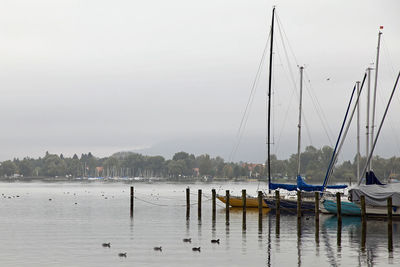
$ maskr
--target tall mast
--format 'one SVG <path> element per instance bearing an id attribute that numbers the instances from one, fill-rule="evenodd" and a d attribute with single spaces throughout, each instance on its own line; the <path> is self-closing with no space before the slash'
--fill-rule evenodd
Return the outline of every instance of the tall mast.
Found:
<path id="1" fill-rule="evenodd" d="M 368 76 L 367 85 L 367 107 L 366 126 L 366 157 L 368 157 L 369 153 L 369 123 L 370 105 L 370 83 L 371 69 L 369 66 L 367 69 L 367 78 Z M 368 172 L 369 171 L 369 167 L 365 170 Z"/>
<path id="2" fill-rule="evenodd" d="M 301 140 L 301 122 L 302 104 L 302 93 L 303 87 L 302 89 L 303 83 L 303 71 L 304 67 L 302 65 L 300 68 L 300 90 L 299 107 L 299 111 L 298 130 L 298 143 L 297 156 L 298 160 L 297 172 L 297 176 L 300 176 L 300 158 Z"/>
<path id="3" fill-rule="evenodd" d="M 356 157 L 357 163 L 357 178 L 360 177 L 360 104 L 358 100 L 357 107 L 357 159 Z M 357 81 L 357 94 L 359 100 L 360 94 L 360 81 Z M 351 183 L 350 184 L 351 186 Z"/>
<path id="4" fill-rule="evenodd" d="M 375 72 L 374 91 L 373 101 L 372 114 L 371 133 L 371 148 L 373 144 L 374 134 L 375 112 L 376 94 L 377 88 L 378 70 L 379 58 L 380 46 L 380 42 L 382 33 L 383 32 L 379 31 L 378 36 L 378 40 L 377 51 L 375 67 Z M 371 171 L 372 167 L 372 161 L 373 157 L 371 157 L 369 168 Z"/>
<path id="5" fill-rule="evenodd" d="M 271 97 L 272 77 L 272 69 L 273 49 L 273 40 L 274 28 L 274 24 L 275 6 L 273 7 L 272 16 L 271 31 L 270 50 L 269 69 L 269 73 L 268 102 L 268 115 L 267 136 L 267 154 L 268 152 L 267 158 L 268 178 L 269 185 L 271 182 L 270 159 L 270 137 L 271 111 Z M 269 188 L 269 193 L 271 193 L 271 191 Z"/>

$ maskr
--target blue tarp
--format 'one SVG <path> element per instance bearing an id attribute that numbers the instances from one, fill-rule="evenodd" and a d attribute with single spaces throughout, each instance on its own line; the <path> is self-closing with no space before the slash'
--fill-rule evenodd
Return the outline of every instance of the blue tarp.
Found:
<path id="1" fill-rule="evenodd" d="M 296 191 L 297 189 L 297 185 L 293 184 L 287 184 L 273 183 L 269 183 L 269 188 L 270 190 L 283 189 L 290 191 Z"/>
<path id="2" fill-rule="evenodd" d="M 385 185 L 381 183 L 375 175 L 373 171 L 370 171 L 366 173 L 366 185 L 370 185 L 374 184 L 381 185 Z"/>
<path id="3" fill-rule="evenodd" d="M 290 191 L 296 191 L 296 190 L 312 192 L 313 191 L 323 191 L 323 186 L 314 185 L 310 185 L 305 182 L 301 176 L 297 176 L 297 184 L 285 184 L 273 183 L 269 183 L 269 188 L 270 190 L 283 189 Z M 347 188 L 347 185 L 331 185 L 326 187 L 329 189 L 342 189 Z"/>

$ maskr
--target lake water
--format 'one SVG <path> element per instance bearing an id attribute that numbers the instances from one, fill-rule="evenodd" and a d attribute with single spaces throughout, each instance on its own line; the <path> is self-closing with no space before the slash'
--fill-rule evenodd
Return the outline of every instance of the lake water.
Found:
<path id="1" fill-rule="evenodd" d="M 254 183 L 208 184 L 189 184 L 192 194 L 191 199 L 193 203 L 190 220 L 186 221 L 185 190 L 187 184 L 158 183 L 150 184 L 141 183 L 135 184 L 135 200 L 134 217 L 130 218 L 129 208 L 130 188 L 131 184 L 117 183 L 94 183 L 0 183 L 0 266 L 212 266 L 373 266 L 400 265 L 399 222 L 393 222 L 393 252 L 388 252 L 387 225 L 385 221 L 368 221 L 365 249 L 361 247 L 361 222 L 359 218 L 343 218 L 343 224 L 339 241 L 336 217 L 321 215 L 319 234 L 316 238 L 314 217 L 306 216 L 302 218 L 300 230 L 298 229 L 296 216 L 281 215 L 278 234 L 275 214 L 266 214 L 263 218 L 262 229 L 258 224 L 258 211 L 247 211 L 247 230 L 242 229 L 242 210 L 231 210 L 229 227 L 225 223 L 225 209 L 222 203 L 218 201 L 216 223 L 212 224 L 210 195 L 213 187 L 222 195 L 226 189 L 234 190 L 231 194 L 241 195 L 241 189 L 247 189 L 248 193 L 255 193 L 258 185 Z M 197 189 L 203 189 L 202 218 L 197 220 Z M 182 238 L 192 238 L 192 243 L 183 243 Z M 220 239 L 220 244 L 211 244 L 210 239 Z M 117 255 L 122 252 L 127 252 L 127 257 L 122 258 Z M 104 242 L 112 244 L 110 248 L 101 247 Z M 192 251 L 192 247 L 201 247 L 201 252 Z M 154 246 L 162 246 L 162 251 L 154 251 Z"/>

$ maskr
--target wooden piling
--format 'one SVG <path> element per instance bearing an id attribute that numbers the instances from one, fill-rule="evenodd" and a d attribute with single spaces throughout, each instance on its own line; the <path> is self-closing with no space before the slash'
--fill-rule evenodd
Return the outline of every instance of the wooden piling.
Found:
<path id="1" fill-rule="evenodd" d="M 246 189 L 243 189 L 242 192 L 242 211 L 243 211 L 242 226 L 243 230 L 247 229 L 246 228 Z"/>
<path id="2" fill-rule="evenodd" d="M 277 189 L 275 192 L 276 211 L 276 212 L 277 220 L 280 215 L 280 193 Z"/>
<path id="3" fill-rule="evenodd" d="M 364 222 L 362 222 L 362 228 L 361 243 L 361 251 L 364 252 L 365 252 L 366 244 L 366 223 Z"/>
<path id="4" fill-rule="evenodd" d="M 366 212 L 365 197 L 363 194 L 361 197 L 360 195 L 361 209 L 361 217 L 363 225 L 365 222 L 366 224 Z"/>
<path id="5" fill-rule="evenodd" d="M 362 227 L 361 244 L 361 249 L 364 253 L 366 246 L 366 208 L 365 197 L 363 194 L 361 197 L 360 195 L 361 213 Z"/>
<path id="6" fill-rule="evenodd" d="M 388 249 L 391 253 L 393 250 L 393 235 L 392 230 L 393 232 L 392 221 L 392 197 L 389 197 L 387 200 L 387 205 L 388 223 Z"/>
<path id="7" fill-rule="evenodd" d="M 337 192 L 336 195 L 337 212 L 337 216 L 338 224 L 341 228 L 342 219 L 341 208 L 341 199 L 340 192 Z"/>
<path id="8" fill-rule="evenodd" d="M 134 188 L 132 185 L 130 188 L 130 214 L 131 218 L 133 216 L 134 204 Z"/>
<path id="9" fill-rule="evenodd" d="M 337 243 L 338 251 L 341 247 L 341 242 L 342 228 L 342 224 L 338 222 L 337 233 Z"/>
<path id="10" fill-rule="evenodd" d="M 318 223 L 319 223 L 319 194 L 320 194 L 319 192 L 315 192 L 315 222 Z"/>
<path id="11" fill-rule="evenodd" d="M 260 229 L 262 229 L 262 217 L 263 201 L 263 195 L 262 191 L 258 191 L 258 213 L 259 217 L 258 215 L 259 221 L 258 220 L 259 228 Z"/>
<path id="12" fill-rule="evenodd" d="M 216 219 L 216 190 L 214 189 L 212 189 L 212 221 L 214 221 L 215 223 Z"/>
<path id="13" fill-rule="evenodd" d="M 230 194 L 229 190 L 226 190 L 226 225 L 229 225 L 229 210 L 230 204 L 229 206 L 230 198 Z"/>
<path id="14" fill-rule="evenodd" d="M 297 191 L 297 218 L 299 221 L 302 215 L 301 212 L 301 191 Z"/>
<path id="15" fill-rule="evenodd" d="M 186 218 L 189 219 L 190 217 L 190 189 L 188 186 L 186 189 Z"/>
<path id="16" fill-rule="evenodd" d="M 201 219 L 202 201 L 202 190 L 200 189 L 198 189 L 198 219 Z"/>

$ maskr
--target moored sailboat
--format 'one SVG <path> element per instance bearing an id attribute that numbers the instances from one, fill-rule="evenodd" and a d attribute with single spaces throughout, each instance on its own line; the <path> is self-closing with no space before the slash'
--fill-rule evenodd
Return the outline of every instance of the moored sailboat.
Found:
<path id="1" fill-rule="evenodd" d="M 268 185 L 269 193 L 273 190 L 283 189 L 289 191 L 300 191 L 302 196 L 301 207 L 302 212 L 306 213 L 309 212 L 314 212 L 315 206 L 315 202 L 314 193 L 309 193 L 311 192 L 323 190 L 323 186 L 311 185 L 307 184 L 300 175 L 301 167 L 300 154 L 301 148 L 301 139 L 302 105 L 303 77 L 304 66 L 299 66 L 300 75 L 300 79 L 298 125 L 297 152 L 297 167 L 296 184 L 288 184 L 274 183 L 271 181 L 270 166 L 270 148 L 271 110 L 272 66 L 273 44 L 274 21 L 275 9 L 273 9 L 271 28 L 270 60 L 269 69 L 268 105 L 268 128 L 267 141 L 268 159 L 267 163 L 268 173 Z M 280 202 L 280 208 L 285 212 L 297 212 L 297 198 L 290 195 L 282 195 L 279 200 Z M 264 198 L 265 203 L 272 209 L 276 208 L 276 197 L 270 194 Z M 348 187 L 344 185 L 332 185 L 327 188 L 338 189 Z"/>
<path id="2" fill-rule="evenodd" d="M 361 215 L 360 200 L 361 196 L 365 196 L 366 210 L 366 215 L 371 216 L 387 216 L 387 199 L 392 196 L 392 212 L 394 216 L 400 216 L 400 184 L 392 183 L 382 184 L 372 171 L 371 164 L 373 154 L 383 123 L 385 119 L 400 77 L 400 71 L 397 77 L 389 99 L 375 139 L 373 137 L 373 130 L 371 132 L 371 136 L 369 139 L 367 131 L 367 161 L 363 170 L 362 174 L 365 173 L 365 177 L 359 177 L 357 186 L 350 189 L 348 199 L 345 199 L 341 204 L 341 211 L 343 215 L 352 215 L 359 216 Z M 337 214 L 337 205 L 335 200 L 327 198 L 322 201 L 324 209 L 329 213 Z M 380 40 L 381 33 L 379 30 L 375 74 L 374 106 L 375 106 L 375 102 L 379 56 Z M 373 107 L 372 129 L 374 129 L 374 121 L 375 107 Z M 368 120 L 369 110 L 367 107 L 367 130 L 368 132 L 369 118 Z M 369 142 L 371 145 L 371 151 L 368 153 Z M 368 68 L 368 77 L 370 77 L 370 68 Z M 365 181 L 365 185 L 361 183 Z"/>

